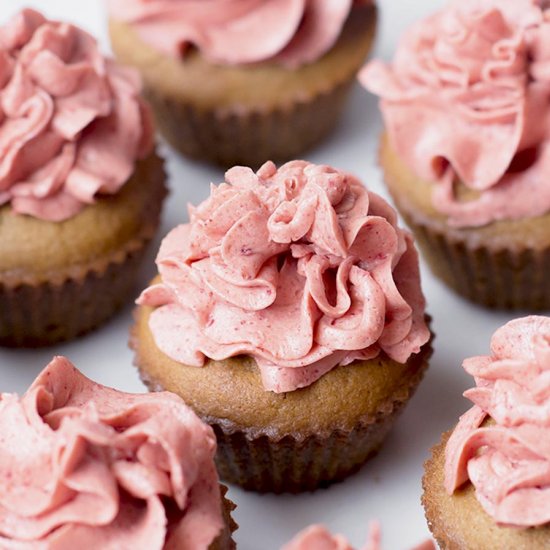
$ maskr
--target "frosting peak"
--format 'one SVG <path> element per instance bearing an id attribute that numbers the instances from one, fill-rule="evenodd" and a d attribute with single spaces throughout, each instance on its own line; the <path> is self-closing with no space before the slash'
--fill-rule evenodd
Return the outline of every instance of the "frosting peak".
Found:
<path id="1" fill-rule="evenodd" d="M 221 500 L 217 476 L 213 460 L 216 448 L 214 435 L 177 396 L 167 393 L 143 395 L 125 394 L 96 384 L 86 378 L 64 357 L 56 357 L 40 375 L 22 398 L 12 394 L 0 394 L 0 478 L 2 485 L 0 496 L 0 548 L 38 548 L 46 550 L 85 547 L 117 550 L 124 548 L 147 550 L 182 547 L 206 550 L 222 529 Z"/>
<path id="2" fill-rule="evenodd" d="M 531 316 L 510 322 L 495 333 L 491 341 L 491 355 L 469 358 L 464 363 L 464 369 L 475 377 L 477 387 L 466 391 L 464 395 L 474 403 L 473 407 L 461 417 L 446 446 L 445 482 L 447 491 L 451 494 L 469 479 L 476 489 L 476 495 L 483 508 L 500 524 L 522 527 L 538 526 L 550 522 L 550 317 Z"/>
<path id="3" fill-rule="evenodd" d="M 10 203 L 14 212 L 52 221 L 61 221 L 75 215 L 99 193 L 114 194 L 131 176 L 136 159 L 149 155 L 153 145 L 153 130 L 148 110 L 139 97 L 141 85 L 137 73 L 117 65 L 100 54 L 96 41 L 84 31 L 69 24 L 46 20 L 40 13 L 26 8 L 0 28 L 0 204 Z"/>
<path id="4" fill-rule="evenodd" d="M 348 542 L 342 535 L 332 535 L 323 525 L 314 525 L 305 529 L 296 535 L 290 542 L 283 546 L 281 550 L 354 550 Z M 361 550 L 381 550 L 381 535 L 380 526 L 377 521 L 370 522 L 368 538 L 366 543 Z M 432 541 L 428 540 L 412 549 L 413 550 L 436 550 Z"/>
<path id="5" fill-rule="evenodd" d="M 210 0 L 206 2 L 199 0 L 109 0 L 110 13 L 113 18 L 130 23 L 137 31 L 143 40 L 168 55 L 178 57 L 185 54 L 190 46 L 196 46 L 207 59 L 216 63 L 227 64 L 243 64 L 266 61 L 273 61 L 291 68 L 315 61 L 330 49 L 336 42 L 352 8 L 353 0 Z"/>
<path id="6" fill-rule="evenodd" d="M 241 354 L 251 355 L 259 365 L 265 389 L 282 392 L 309 385 L 335 366 L 375 357 L 382 351 L 402 364 L 429 339 L 429 331 L 424 321 L 424 301 L 420 288 L 417 254 L 411 236 L 397 226 L 395 211 L 380 197 L 366 190 L 356 178 L 326 166 L 318 166 L 302 161 L 292 161 L 278 169 L 269 161 L 256 174 L 250 168 L 236 167 L 226 173 L 226 182 L 212 188 L 210 197 L 197 207 L 190 207 L 190 223 L 175 228 L 163 242 L 156 261 L 163 282 L 144 291 L 137 303 L 158 308 L 151 314 L 150 325 L 158 347 L 170 357 L 185 364 L 202 367 L 207 357 L 218 360 Z"/>
<path id="7" fill-rule="evenodd" d="M 550 210 L 550 189 L 546 182 L 546 174 L 550 166 L 550 15 L 543 0 L 453 0 L 444 10 L 414 25 L 403 38 L 391 65 L 373 61 L 360 74 L 361 81 L 368 89 L 382 98 L 381 107 L 393 148 L 421 178 L 434 182 L 433 201 L 435 207 L 447 216 L 450 224 L 458 226 L 478 226 L 502 219 L 516 219 L 541 215 Z M 458 182 L 470 190 L 470 198 L 463 201 L 457 189 Z"/>

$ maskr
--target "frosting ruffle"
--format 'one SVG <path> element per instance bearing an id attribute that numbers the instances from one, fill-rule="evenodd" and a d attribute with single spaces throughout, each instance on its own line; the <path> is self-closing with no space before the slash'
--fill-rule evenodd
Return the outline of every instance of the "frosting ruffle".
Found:
<path id="1" fill-rule="evenodd" d="M 475 377 L 477 387 L 466 391 L 464 395 L 474 403 L 473 407 L 461 417 L 446 446 L 445 483 L 449 495 L 469 479 L 475 487 L 477 499 L 488 514 L 499 524 L 522 527 L 538 526 L 550 522 L 550 317 L 532 316 L 510 322 L 495 333 L 491 341 L 491 355 L 469 358 L 464 363 L 465 370 Z"/>
<path id="2" fill-rule="evenodd" d="M 177 396 L 168 393 L 137 395 L 122 393 L 96 384 L 86 378 L 64 357 L 56 357 L 40 375 L 22 398 L 12 394 L 0 394 L 0 477 L 2 484 L 0 495 L 0 547 L 4 549 L 31 549 L 54 550 L 70 548 L 84 548 L 152 550 L 184 547 L 206 550 L 222 529 L 221 499 L 217 475 L 213 461 L 216 447 L 214 434 Z"/>
<path id="3" fill-rule="evenodd" d="M 353 550 L 353 548 L 342 535 L 332 535 L 323 525 L 314 525 L 305 529 L 299 533 L 288 543 L 281 548 L 281 550 Z M 362 548 L 362 550 L 381 550 L 381 532 L 379 523 L 374 521 L 369 524 L 369 532 L 366 544 Z M 414 547 L 410 550 L 435 550 L 435 546 L 432 541 L 428 540 L 423 543 Z"/>
<path id="4" fill-rule="evenodd" d="M 84 31 L 67 23 L 49 21 L 36 11 L 25 9 L 0 28 L 0 205 L 10 203 L 14 212 L 52 221 L 62 221 L 75 215 L 87 204 L 93 204 L 96 194 L 115 194 L 131 176 L 136 160 L 149 154 L 153 146 L 153 129 L 149 111 L 139 96 L 141 85 L 138 75 L 133 70 L 121 67 L 102 56 L 94 39 Z"/>
<path id="5" fill-rule="evenodd" d="M 446 9 L 414 25 L 401 41 L 392 64 L 388 66 L 378 61 L 371 62 L 360 74 L 360 80 L 369 90 L 381 97 L 381 107 L 392 145 L 396 151 L 421 178 L 435 182 L 433 201 L 435 209 L 448 216 L 449 224 L 457 226 L 478 226 L 502 219 L 518 219 L 541 215 L 550 211 L 550 188 L 547 184 L 547 175 L 550 169 L 550 13 L 542 0 L 454 0 Z M 458 182 L 470 190 L 465 195 L 457 189 Z"/>
<path id="6" fill-rule="evenodd" d="M 216 63 L 227 64 L 243 64 L 266 61 L 273 61 L 292 68 L 317 60 L 335 44 L 350 13 L 354 0 L 210 0 L 206 2 L 202 0 L 109 0 L 110 13 L 113 18 L 131 24 L 146 43 L 173 57 L 183 56 L 190 46 L 196 47 L 208 59 Z"/>
<path id="7" fill-rule="evenodd" d="M 366 190 L 356 178 L 328 167 L 295 160 L 278 169 L 269 161 L 255 174 L 250 168 L 236 167 L 226 173 L 226 182 L 212 188 L 210 197 L 196 208 L 190 207 L 190 223 L 175 228 L 163 241 L 156 261 L 163 282 L 144 290 L 137 303 L 155 307 L 150 319 L 150 327 L 159 348 L 168 356 L 187 365 L 202 366 L 207 358 L 221 360 L 241 354 L 252 355 L 260 368 L 265 389 L 277 392 L 289 391 L 309 385 L 336 366 L 376 357 L 381 351 L 402 364 L 429 340 L 430 334 L 424 319 L 425 302 L 420 287 L 417 253 L 411 235 L 398 227 L 395 211 L 379 196 Z"/>

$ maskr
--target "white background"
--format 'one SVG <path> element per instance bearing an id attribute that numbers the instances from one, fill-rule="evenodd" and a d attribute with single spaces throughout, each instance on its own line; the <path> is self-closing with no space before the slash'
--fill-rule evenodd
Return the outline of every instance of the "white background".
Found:
<path id="1" fill-rule="evenodd" d="M 298 531 L 311 523 L 324 522 L 331 530 L 345 534 L 356 547 L 364 543 L 369 519 L 377 518 L 382 522 L 383 545 L 386 549 L 405 550 L 427 537 L 428 532 L 420 502 L 423 463 L 442 432 L 451 427 L 469 404 L 460 395 L 472 382 L 461 368 L 461 361 L 468 356 L 487 352 L 490 334 L 515 314 L 490 312 L 467 303 L 442 286 L 423 265 L 423 284 L 436 335 L 434 356 L 427 376 L 377 457 L 367 463 L 358 474 L 328 489 L 298 496 L 255 495 L 230 487 L 229 497 L 239 505 L 233 516 L 240 525 L 236 538 L 239 550 L 276 550 Z M 130 304 L 122 313 L 101 329 L 72 343 L 39 350 L 0 350 L 0 391 L 23 392 L 54 354 L 66 355 L 87 375 L 95 380 L 122 390 L 140 392 L 144 390 L 132 365 L 132 355 L 127 345 L 132 308 Z M 313 162 L 330 164 L 358 175 L 368 187 L 386 196 L 376 158 L 380 122 L 376 99 L 357 86 L 342 122 L 330 141 L 305 157 Z M 165 210 L 163 223 L 140 279 L 140 288 L 145 286 L 155 271 L 153 261 L 161 236 L 178 223 L 187 221 L 186 202 L 197 203 L 207 196 L 210 182 L 222 182 L 223 175 L 220 169 L 191 162 L 178 156 L 164 145 L 161 152 L 167 157 L 171 191 Z M 107 52 L 108 46 L 105 11 L 101 0 L 0 0 L 0 22 L 24 6 L 32 6 L 42 10 L 51 17 L 73 21 L 96 35 Z M 381 17 L 375 55 L 390 60 L 400 33 L 412 22 L 444 4 L 443 0 L 380 0 Z"/>

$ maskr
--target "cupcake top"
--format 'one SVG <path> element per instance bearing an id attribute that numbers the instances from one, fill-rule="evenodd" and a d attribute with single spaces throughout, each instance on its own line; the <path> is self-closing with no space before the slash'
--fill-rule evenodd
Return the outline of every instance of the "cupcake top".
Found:
<path id="1" fill-rule="evenodd" d="M 12 394 L 0 394 L 0 477 L 2 484 L 0 495 L 0 548 L 86 548 L 150 550 L 187 547 L 206 550 L 222 529 L 221 500 L 218 479 L 213 460 L 216 446 L 213 432 L 177 396 L 168 393 L 137 395 L 123 393 L 96 384 L 86 378 L 64 357 L 56 357 L 38 377 L 23 397 Z"/>
<path id="2" fill-rule="evenodd" d="M 191 46 L 197 48 L 205 58 L 215 63 L 235 65 L 271 61 L 292 69 L 314 61 L 323 56 L 336 42 L 354 4 L 368 4 L 369 0 L 148 0 L 108 0 L 112 18 L 126 22 L 136 29 L 143 41 L 168 55 L 175 57 L 184 56 Z"/>
<path id="3" fill-rule="evenodd" d="M 283 546 L 281 550 L 354 550 L 348 542 L 342 535 L 332 535 L 323 525 L 314 525 L 305 529 L 296 535 L 290 542 Z M 375 521 L 370 523 L 368 539 L 362 550 L 381 550 L 381 535 L 379 523 Z M 432 541 L 428 540 L 410 550 L 436 550 Z"/>
<path id="4" fill-rule="evenodd" d="M 361 82 L 371 91 L 381 97 L 381 107 L 392 146 L 419 177 L 434 182 L 433 202 L 436 209 L 447 216 L 449 224 L 461 227 L 482 225 L 502 219 L 509 220 L 538 216 L 550 212 L 550 187 L 547 182 L 547 174 L 550 169 L 550 12 L 543 0 L 454 0 L 440 12 L 414 25 L 401 40 L 392 64 L 387 65 L 377 61 L 370 63 L 360 75 Z"/>
<path id="5" fill-rule="evenodd" d="M 48 20 L 38 12 L 26 8 L 0 28 L 0 205 L 9 203 L 14 213 L 25 214 L 49 221 L 61 221 L 76 215 L 86 204 L 93 204 L 96 194 L 115 194 L 132 174 L 136 160 L 149 155 L 153 146 L 153 130 L 149 112 L 139 96 L 141 85 L 139 78 L 133 70 L 123 68 L 101 55 L 96 42 L 89 34 L 70 24 Z"/>
<path id="6" fill-rule="evenodd" d="M 226 172 L 226 183 L 211 187 L 211 196 L 197 207 L 190 207 L 190 223 L 178 226 L 164 239 L 156 260 L 162 280 L 143 292 L 137 303 L 154 307 L 149 323 L 157 345 L 167 356 L 187 365 L 202 366 L 207 358 L 220 360 L 241 354 L 251 355 L 260 367 L 264 388 L 277 392 L 285 392 L 309 385 L 336 366 L 373 358 L 382 352 L 402 364 L 430 338 L 424 318 L 425 302 L 421 291 L 417 255 L 411 235 L 397 226 L 395 211 L 379 196 L 366 190 L 356 178 L 332 168 L 294 160 L 278 168 L 269 161 L 256 174 L 250 168 L 236 167 Z"/>
<path id="7" fill-rule="evenodd" d="M 475 377 L 477 387 L 466 391 L 464 395 L 474 403 L 473 407 L 461 417 L 446 446 L 445 481 L 447 492 L 451 494 L 469 480 L 475 488 L 476 497 L 486 512 L 500 525 L 523 527 L 534 527 L 550 523 L 550 317 L 531 316 L 509 322 L 494 334 L 491 341 L 491 355 L 469 358 L 464 363 L 464 369 Z"/>

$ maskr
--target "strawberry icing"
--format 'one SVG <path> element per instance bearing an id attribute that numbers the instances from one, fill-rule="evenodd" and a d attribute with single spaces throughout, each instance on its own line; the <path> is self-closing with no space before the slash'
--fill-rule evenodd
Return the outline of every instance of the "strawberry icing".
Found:
<path id="1" fill-rule="evenodd" d="M 177 396 L 167 393 L 138 395 L 122 393 L 96 384 L 85 377 L 64 357 L 56 357 L 38 377 L 23 397 L 12 394 L 0 394 L 0 548 L 7 550 L 57 550 L 80 548 L 151 550 L 173 549 L 206 550 L 222 529 L 221 500 L 217 474 L 213 462 L 216 446 L 214 433 Z"/>
<path id="2" fill-rule="evenodd" d="M 132 70 L 118 66 L 112 61 L 103 57 L 94 38 L 73 25 L 46 20 L 40 13 L 26 8 L 0 28 L 0 205 L 9 203 L 15 213 L 26 214 L 49 221 L 62 221 L 75 215 L 87 205 L 93 203 L 97 194 L 116 194 L 131 175 L 137 159 L 147 156 L 152 151 L 154 135 L 149 112 L 139 97 L 141 85 L 138 75 Z"/>
<path id="3" fill-rule="evenodd" d="M 448 224 L 461 227 L 479 226 L 496 221 L 538 216 L 550 212 L 550 187 L 546 182 L 550 168 L 550 12 L 542 0 L 454 0 L 443 10 L 413 26 L 404 36 L 391 66 L 375 60 L 360 73 L 360 80 L 369 90 L 381 97 L 381 108 L 392 146 L 419 177 L 434 183 L 433 204 L 437 210 L 448 216 Z M 455 185 L 458 180 L 473 192 L 474 198 L 463 200 L 457 196 Z"/>
<path id="4" fill-rule="evenodd" d="M 475 378 L 476 387 L 464 393 L 475 405 L 461 417 L 446 446 L 445 485 L 449 495 L 469 480 L 475 488 L 477 499 L 485 510 L 498 524 L 522 527 L 538 526 L 550 522 L 550 317 L 532 316 L 511 321 L 495 333 L 491 341 L 491 355 L 469 358 L 464 363 L 464 369 Z"/>
<path id="5" fill-rule="evenodd" d="M 197 47 L 205 57 L 215 63 L 228 64 L 243 64 L 266 61 L 273 61 L 292 68 L 317 60 L 335 44 L 350 13 L 354 3 L 367 3 L 365 0 L 274 0 L 108 0 L 112 18 L 131 24 L 146 43 L 173 57 L 180 57 L 192 46 Z"/>
<path id="6" fill-rule="evenodd" d="M 281 550 L 353 550 L 353 548 L 345 538 L 341 535 L 332 535 L 323 525 L 314 525 L 305 529 L 296 535 L 290 542 L 283 546 Z M 379 522 L 374 521 L 370 523 L 367 542 L 360 550 L 381 550 L 381 534 Z M 410 550 L 435 550 L 435 546 L 432 541 L 428 540 Z"/>
<path id="7" fill-rule="evenodd" d="M 150 327 L 158 347 L 168 356 L 186 365 L 203 366 L 207 358 L 220 360 L 241 354 L 252 355 L 260 368 L 265 389 L 277 392 L 289 391 L 309 385 L 336 366 L 373 358 L 383 352 L 393 360 L 403 363 L 429 340 L 430 334 L 424 319 L 425 302 L 420 287 L 417 253 L 411 235 L 398 227 L 395 211 L 379 196 L 366 190 L 356 178 L 328 167 L 295 160 L 278 169 L 269 161 L 256 174 L 250 168 L 236 167 L 226 173 L 226 182 L 212 188 L 210 197 L 197 207 L 190 208 L 190 223 L 176 227 L 163 241 L 157 259 L 162 282 L 145 290 L 137 303 L 155 307 L 150 318 Z"/>

